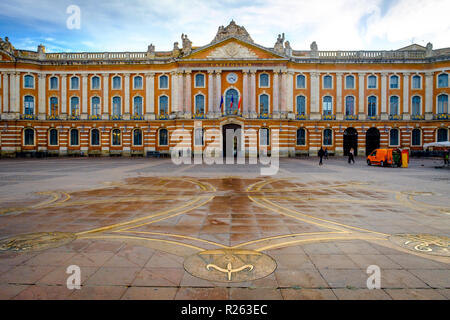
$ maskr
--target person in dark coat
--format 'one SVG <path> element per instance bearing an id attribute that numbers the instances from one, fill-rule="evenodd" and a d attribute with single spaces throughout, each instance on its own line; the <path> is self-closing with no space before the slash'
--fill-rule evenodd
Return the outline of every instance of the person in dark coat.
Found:
<path id="1" fill-rule="evenodd" d="M 325 148 L 324 153 L 324 158 L 328 160 L 328 152 L 327 148 Z"/>
<path id="2" fill-rule="evenodd" d="M 323 164 L 322 160 L 323 162 L 323 158 L 325 154 L 325 152 L 322 147 L 321 147 L 319 151 L 318 150 L 319 161 L 319 165 L 322 165 Z"/>
<path id="3" fill-rule="evenodd" d="M 351 148 L 348 155 L 348 163 L 350 164 L 352 161 L 354 165 L 355 162 L 354 157 L 354 150 L 355 149 Z"/>
<path id="4" fill-rule="evenodd" d="M 450 149 L 446 149 L 448 150 L 444 151 L 444 166 L 447 165 L 449 165 L 449 159 L 450 153 Z"/>

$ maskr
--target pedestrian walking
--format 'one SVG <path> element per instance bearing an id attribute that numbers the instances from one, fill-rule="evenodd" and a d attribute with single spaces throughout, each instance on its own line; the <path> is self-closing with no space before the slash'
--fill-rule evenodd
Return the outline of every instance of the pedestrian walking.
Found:
<path id="1" fill-rule="evenodd" d="M 350 164 L 352 161 L 354 165 L 355 162 L 354 157 L 354 150 L 355 149 L 351 148 L 348 155 L 348 163 Z"/>
<path id="2" fill-rule="evenodd" d="M 328 160 L 328 152 L 327 148 L 325 148 L 324 153 L 324 158 Z"/>
<path id="3" fill-rule="evenodd" d="M 319 151 L 318 150 L 319 161 L 319 165 L 322 165 L 323 163 L 323 159 L 325 152 L 322 147 L 321 147 Z"/>
<path id="4" fill-rule="evenodd" d="M 444 151 L 444 166 L 447 165 L 449 165 L 449 161 L 450 149 L 446 149 L 448 150 Z"/>

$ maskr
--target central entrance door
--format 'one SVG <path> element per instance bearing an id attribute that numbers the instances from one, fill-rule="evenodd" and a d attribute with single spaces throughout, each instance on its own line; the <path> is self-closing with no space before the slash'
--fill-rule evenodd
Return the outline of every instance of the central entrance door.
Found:
<path id="1" fill-rule="evenodd" d="M 374 127 L 371 128 L 366 131 L 366 156 L 370 154 L 373 150 L 378 149 L 380 146 L 380 133 L 378 129 Z"/>
<path id="2" fill-rule="evenodd" d="M 348 156 L 350 149 L 352 148 L 354 149 L 354 153 L 355 157 L 357 154 L 358 134 L 356 128 L 350 127 L 344 131 L 344 144 L 343 146 L 344 156 Z"/>
<path id="3" fill-rule="evenodd" d="M 227 124 L 222 127 L 223 154 L 224 157 L 236 157 L 237 155 L 238 147 L 240 146 L 241 136 L 241 126 L 236 124 Z M 230 141 L 227 140 L 227 131 L 228 133 L 228 139 L 233 139 Z M 227 148 L 227 143 L 231 144 Z"/>

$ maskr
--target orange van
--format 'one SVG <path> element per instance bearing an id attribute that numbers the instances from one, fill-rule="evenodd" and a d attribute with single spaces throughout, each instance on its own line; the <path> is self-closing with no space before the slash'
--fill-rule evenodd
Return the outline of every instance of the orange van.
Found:
<path id="1" fill-rule="evenodd" d="M 368 156 L 367 157 L 367 164 L 370 165 L 374 164 L 378 164 L 381 166 L 391 165 L 392 166 L 399 166 L 400 164 L 401 159 L 400 155 L 401 153 L 399 149 L 376 149 Z"/>

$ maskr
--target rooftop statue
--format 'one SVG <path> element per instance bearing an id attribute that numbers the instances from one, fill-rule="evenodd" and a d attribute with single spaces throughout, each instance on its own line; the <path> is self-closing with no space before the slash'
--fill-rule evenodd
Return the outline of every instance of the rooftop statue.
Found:
<path id="1" fill-rule="evenodd" d="M 227 27 L 221 26 L 218 29 L 218 31 L 212 43 L 218 42 L 229 37 L 234 37 L 253 43 L 252 39 L 244 27 L 237 25 L 233 19 Z"/>
<path id="2" fill-rule="evenodd" d="M 6 36 L 4 42 L 0 37 L 0 49 L 4 50 L 5 51 L 10 52 L 14 51 L 14 49 L 13 45 L 9 42 L 9 38 L 7 37 Z"/>
<path id="3" fill-rule="evenodd" d="M 181 35 L 182 43 L 182 49 L 184 54 L 187 55 L 192 51 L 192 42 L 189 40 L 187 35 L 183 34 Z"/>
<path id="4" fill-rule="evenodd" d="M 281 35 L 279 34 L 276 42 L 274 46 L 274 51 L 278 52 L 279 53 L 283 53 L 284 51 L 283 42 L 284 44 L 285 36 L 283 32 Z"/>

